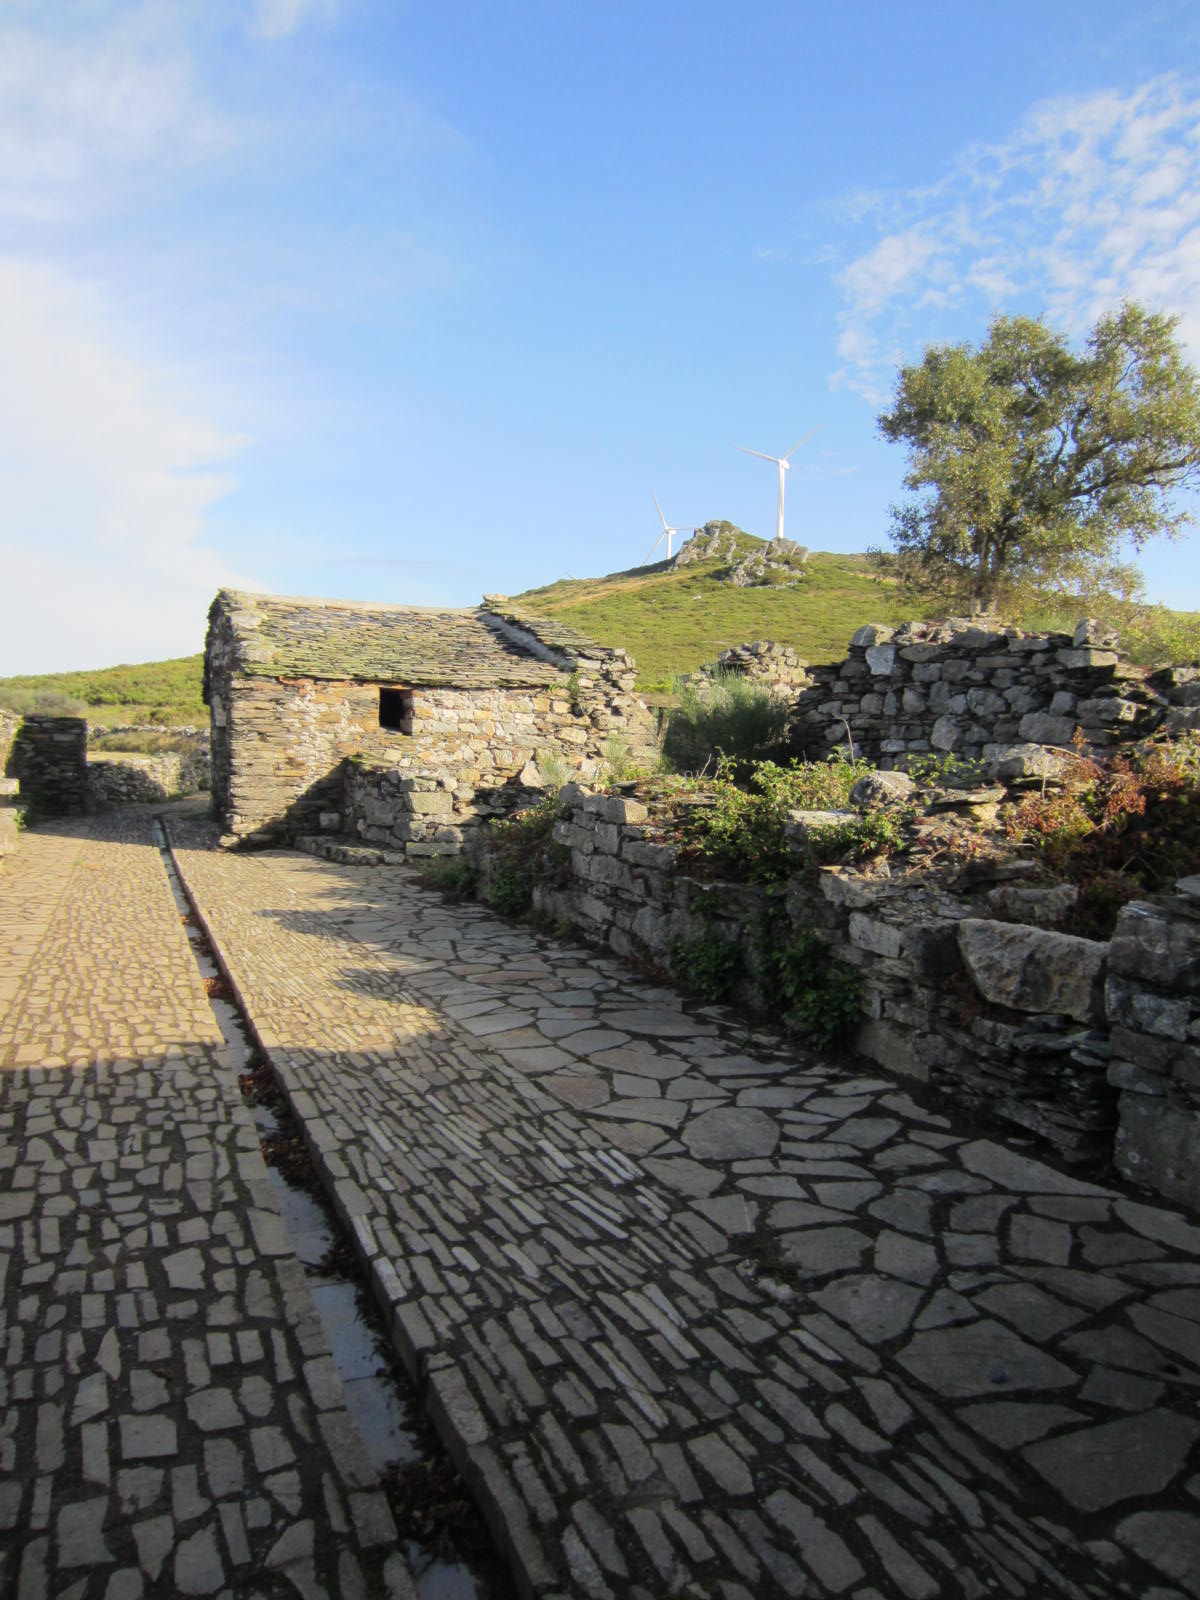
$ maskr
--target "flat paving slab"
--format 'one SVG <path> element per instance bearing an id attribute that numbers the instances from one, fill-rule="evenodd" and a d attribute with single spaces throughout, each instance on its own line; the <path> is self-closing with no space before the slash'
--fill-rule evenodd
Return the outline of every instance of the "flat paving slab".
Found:
<path id="1" fill-rule="evenodd" d="M 0 872 L 0 1592 L 24 1600 L 137 1600 L 142 1595 L 414 1596 L 388 1507 L 348 1412 L 303 1273 L 280 1226 L 274 1191 L 184 932 L 147 812 L 128 811 L 27 833 Z"/>
<path id="2" fill-rule="evenodd" d="M 177 860 L 367 1263 L 396 1340 L 455 1456 L 482 1500 L 528 1593 L 645 1599 L 666 1595 L 751 1597 L 1124 1596 L 1161 1600 L 1200 1595 L 1200 1226 L 1125 1189 L 1089 1183 L 923 1109 L 899 1082 L 852 1064 L 782 1050 L 607 959 L 503 923 L 479 907 L 446 904 L 400 866 L 344 866 L 293 853 L 227 854 L 200 824 L 176 828 Z"/>

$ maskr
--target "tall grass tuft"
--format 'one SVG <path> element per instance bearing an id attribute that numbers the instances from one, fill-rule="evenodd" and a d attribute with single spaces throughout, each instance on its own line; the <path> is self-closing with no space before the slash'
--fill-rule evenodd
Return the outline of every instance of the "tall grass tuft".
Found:
<path id="1" fill-rule="evenodd" d="M 698 772 L 720 755 L 738 763 L 762 760 L 779 751 L 786 733 L 791 706 L 763 684 L 736 673 L 721 673 L 702 690 L 685 681 L 678 685 L 679 704 L 668 713 L 662 756 L 678 772 Z"/>

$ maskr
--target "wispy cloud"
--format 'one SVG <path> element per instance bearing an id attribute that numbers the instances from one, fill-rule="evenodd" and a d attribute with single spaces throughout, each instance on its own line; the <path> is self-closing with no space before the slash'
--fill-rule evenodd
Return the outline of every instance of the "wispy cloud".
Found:
<path id="1" fill-rule="evenodd" d="M 205 511 L 231 487 L 223 470 L 239 444 L 180 400 L 168 376 L 127 353 L 126 342 L 109 323 L 101 297 L 55 270 L 0 257 L 0 456 L 0 567 L 10 601 L 0 640 L 0 672 L 26 671 L 177 654 L 197 647 L 207 601 L 222 582 L 248 582 L 204 544 Z"/>
<path id="2" fill-rule="evenodd" d="M 338 0 L 255 0 L 251 32 L 260 37 L 275 40 L 288 37 L 307 24 L 314 22 L 328 26 L 335 21 L 338 10 Z"/>
<path id="3" fill-rule="evenodd" d="M 235 148 L 241 135 L 233 120 L 218 110 L 198 87 L 188 53 L 166 37 L 133 22 L 65 39 L 13 25 L 0 25 L 0 217 L 47 220 L 78 219 L 139 194 L 154 183 L 177 182 L 187 169 L 205 164 Z"/>
<path id="4" fill-rule="evenodd" d="M 913 355 L 913 337 L 953 337 L 967 315 L 977 315 L 980 325 L 992 309 L 1031 309 L 1078 333 L 1126 295 L 1179 316 L 1183 339 L 1200 358 L 1200 84 L 1169 74 L 1128 93 L 1108 91 L 1047 101 L 1033 107 L 1006 142 L 973 146 L 947 171 L 918 191 L 853 195 L 841 207 L 844 226 L 876 235 L 837 274 L 843 300 L 834 387 L 848 386 L 876 404 L 887 391 L 897 352 Z"/>

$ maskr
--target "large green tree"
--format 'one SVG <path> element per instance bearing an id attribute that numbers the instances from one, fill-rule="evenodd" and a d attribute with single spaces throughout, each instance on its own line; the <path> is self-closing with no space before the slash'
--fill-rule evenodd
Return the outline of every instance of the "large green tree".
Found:
<path id="1" fill-rule="evenodd" d="M 904 485 L 919 497 L 893 510 L 891 563 L 904 580 L 973 611 L 989 610 L 1032 594 L 1129 594 L 1141 587 L 1137 569 L 1121 559 L 1122 551 L 1158 536 L 1174 537 L 1192 518 L 1175 495 L 1200 473 L 1200 386 L 1175 337 L 1176 320 L 1128 303 L 1096 324 L 1081 355 L 1038 319 L 996 316 L 982 344 L 930 346 L 919 364 L 901 368 L 892 407 L 878 417 L 885 438 L 906 443 L 911 455 Z"/>

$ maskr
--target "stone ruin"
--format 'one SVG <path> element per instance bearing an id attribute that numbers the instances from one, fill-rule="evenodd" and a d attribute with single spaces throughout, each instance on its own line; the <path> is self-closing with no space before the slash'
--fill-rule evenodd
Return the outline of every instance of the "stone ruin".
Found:
<path id="1" fill-rule="evenodd" d="M 87 778 L 87 724 L 84 718 L 32 714 L 0 724 L 0 760 L 5 778 L 17 783 L 17 803 L 32 815 L 43 817 L 82 814 L 88 809 Z"/>

